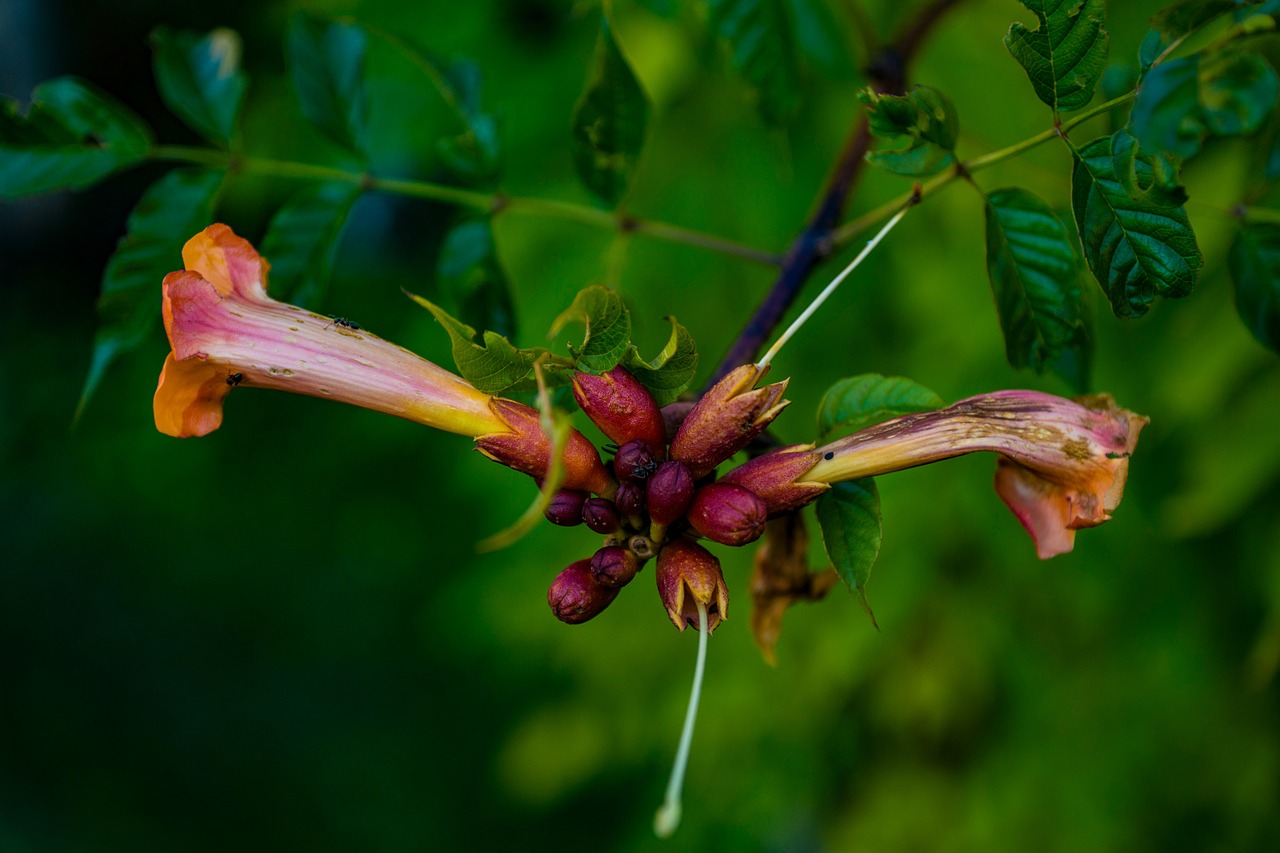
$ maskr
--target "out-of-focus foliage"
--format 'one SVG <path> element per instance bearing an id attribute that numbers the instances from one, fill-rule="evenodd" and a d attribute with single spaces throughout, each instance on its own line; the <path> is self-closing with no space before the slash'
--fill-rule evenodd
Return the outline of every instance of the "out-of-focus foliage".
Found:
<path id="1" fill-rule="evenodd" d="M 157 329 L 109 368 L 74 431 L 68 430 L 91 357 L 101 277 L 140 197 L 173 167 L 150 162 L 78 194 L 44 195 L 0 206 L 0 509 L 6 545 L 0 563 L 0 850 L 509 849 L 645 850 L 683 709 L 694 644 L 670 628 L 647 573 L 596 622 L 568 628 L 549 616 L 544 590 L 557 571 L 599 546 L 593 534 L 541 525 L 509 550 L 477 555 L 475 542 L 509 525 L 534 498 L 534 485 L 469 452 L 466 440 L 315 400 L 237 391 L 217 434 L 180 442 L 154 432 L 149 401 L 167 347 Z M 1065 850 L 1273 849 L 1280 840 L 1280 430 L 1280 366 L 1250 332 L 1274 344 L 1274 244 L 1260 222 L 1237 227 L 1235 206 L 1275 210 L 1275 190 L 1246 171 L 1278 121 L 1273 110 L 1255 134 L 1208 137 L 1179 175 L 1203 268 L 1195 292 L 1131 322 L 1099 317 L 1092 385 L 1152 419 L 1133 460 L 1125 500 L 1108 525 L 1081 533 L 1074 553 L 1043 564 L 991 489 L 992 460 L 970 457 L 878 479 L 884 536 L 871 586 L 880 634 L 844 590 L 788 612 L 774 669 L 763 663 L 747 628 L 749 553 L 726 555 L 731 617 L 715 634 L 688 784 L 680 849 Z M 356 157 L 306 120 L 285 57 L 322 56 L 335 82 L 322 125 L 390 176 L 498 188 L 505 194 L 595 204 L 575 170 L 570 123 L 595 57 L 600 16 L 559 0 L 276 2 L 187 7 L 147 0 L 106 5 L 23 1 L 0 32 L 0 91 L 26 97 L 41 81 L 74 74 L 80 100 L 113 117 L 95 141 L 71 110 L 39 128 L 78 184 L 140 162 L 151 137 L 123 102 L 167 145 L 202 145 L 202 133 L 168 112 L 154 82 L 148 40 L 156 25 L 203 34 L 223 25 L 243 37 L 242 142 L 259 156 L 349 169 Z M 795 54 L 807 84 L 794 103 L 742 71 L 752 19 L 726 27 L 728 3 L 611 3 L 614 36 L 653 107 L 625 205 L 637 217 L 695 228 L 771 252 L 784 250 L 803 222 L 856 118 L 865 56 L 851 37 L 843 72 L 814 52 L 813 28 L 766 27 L 768 57 Z M 783 442 L 809 441 L 822 390 L 854 374 L 910 376 L 948 400 L 1002 387 L 1072 388 L 1010 367 L 988 280 L 983 196 L 954 187 L 922 203 L 772 365 L 795 403 L 775 424 Z M 584 286 L 607 281 L 624 296 L 636 352 L 653 353 L 688 329 L 711 365 L 772 281 L 769 268 L 644 235 L 512 209 L 491 220 L 491 251 L 508 277 L 519 346 L 531 347 Z M 447 365 L 450 336 L 402 288 L 454 310 L 465 297 L 436 274 L 458 255 L 456 206 L 371 189 L 308 233 L 338 235 L 331 279 L 314 304 Z M 1034 34 L 1037 17 L 1003 1 L 968 0 L 942 21 L 908 78 L 944 90 L 965 117 L 955 148 L 962 160 L 1045 132 L 1053 119 L 1000 41 L 1015 16 Z M 974 175 L 980 190 L 1024 186 L 1067 220 L 1073 155 L 1053 143 Z M 284 171 L 236 176 L 219 199 L 218 215 L 261 246 L 277 212 L 304 188 Z M 1141 68 L 1138 48 L 1160 3 L 1112 3 L 1106 18 L 1112 64 Z M 909 179 L 866 169 L 848 211 L 851 218 L 907 191 Z M 885 34 L 925 3 L 864 3 L 866 21 Z M 1163 191 L 1156 154 L 1130 151 L 1138 191 Z M 1083 154 L 1120 129 L 1103 115 L 1071 131 Z M 26 104 L 2 107 L 0 146 L 31 130 Z M 374 36 L 357 46 L 332 15 L 403 37 L 408 52 Z M 790 16 L 817 4 L 849 34 L 845 3 L 765 4 Z M 330 260 L 320 239 L 291 256 L 295 270 Z M 1256 36 L 1246 48 L 1275 64 L 1275 37 Z M 344 83 L 363 49 L 364 96 Z M 424 56 L 454 95 L 422 83 Z M 346 122 L 362 96 L 367 138 Z M 43 159 L 16 177 L 46 181 Z"/>

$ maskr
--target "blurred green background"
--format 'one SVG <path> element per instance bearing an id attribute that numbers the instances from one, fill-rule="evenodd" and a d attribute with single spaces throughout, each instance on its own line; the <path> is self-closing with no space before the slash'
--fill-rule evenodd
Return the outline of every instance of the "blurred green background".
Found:
<path id="1" fill-rule="evenodd" d="M 149 165 L 90 189 L 0 207 L 0 851 L 652 849 L 651 819 L 665 784 L 692 673 L 695 636 L 671 629 L 646 573 L 596 622 L 569 628 L 550 617 L 544 591 L 558 569 L 598 547 L 593 534 L 544 526 L 503 553 L 476 554 L 475 542 L 512 521 L 534 496 L 531 483 L 472 454 L 468 441 L 368 412 L 280 394 L 235 393 L 222 429 L 202 440 L 175 441 L 154 431 L 150 399 L 167 347 L 159 326 L 144 349 L 118 362 L 75 429 L 70 425 L 89 357 L 99 276 L 138 194 L 165 169 Z M 844 591 L 789 612 L 774 668 L 764 664 L 747 630 L 749 552 L 723 554 L 733 604 L 714 640 L 676 850 L 1272 850 L 1280 848 L 1280 365 L 1237 321 L 1224 261 L 1251 140 L 1214 147 L 1189 168 L 1190 209 L 1207 263 L 1197 294 L 1128 324 L 1100 312 L 1095 386 L 1149 417 L 1115 521 L 1079 535 L 1076 552 L 1045 563 L 991 489 L 992 458 L 974 456 L 881 479 L 886 540 L 869 590 L 883 634 Z M 294 10 L 358 17 L 440 52 L 478 60 L 506 142 L 504 191 L 591 204 L 572 173 L 567 124 L 592 58 L 598 10 L 555 0 L 167 3 L 3 0 L 0 4 L 0 90 L 23 99 L 39 80 L 69 72 L 92 80 L 140 112 L 169 144 L 198 143 L 161 105 L 150 76 L 147 34 L 155 25 L 240 31 L 251 81 L 244 133 L 251 153 L 337 163 L 341 154 L 302 121 L 283 70 L 282 33 Z M 617 34 L 656 107 L 629 210 L 780 252 L 801 226 L 855 117 L 860 57 L 815 66 L 798 121 L 786 132 L 764 126 L 694 4 L 617 2 Z M 838 377 L 866 372 L 909 376 L 950 399 L 1004 387 L 1069 388 L 1008 367 L 985 274 L 980 197 L 958 184 L 925 203 L 774 363 L 794 402 L 775 429 L 786 442 L 809 440 L 820 393 Z M 668 312 L 687 323 L 710 370 L 770 282 L 770 270 L 699 250 L 514 214 L 497 220 L 498 249 L 513 284 L 523 343 L 532 346 L 581 286 L 607 281 L 625 293 L 646 353 L 664 341 Z M 399 288 L 432 294 L 432 270 L 453 212 L 442 205 L 367 195 L 345 233 L 325 309 L 449 365 L 447 337 Z M 945 19 L 910 76 L 949 91 L 962 117 L 961 156 L 973 157 L 1045 129 L 1049 117 L 999 39 L 1026 11 L 1013 2 L 970 0 Z M 373 102 L 370 112 L 390 174 L 442 180 L 429 146 L 438 118 L 411 71 L 375 54 L 369 71 L 401 94 Z M 1069 203 L 1069 155 L 1048 145 L 978 177 L 980 186 L 1026 185 L 1063 211 Z M 266 180 L 235 183 L 218 216 L 254 241 L 298 183 Z M 1156 3 L 1112 4 L 1112 61 L 1132 57 Z M 907 189 L 906 180 L 868 171 L 851 204 L 855 215 Z M 865 3 L 884 33 L 921 3 Z M 1108 130 L 1101 119 L 1075 133 L 1081 141 Z M 843 15 L 837 39 L 858 44 Z"/>

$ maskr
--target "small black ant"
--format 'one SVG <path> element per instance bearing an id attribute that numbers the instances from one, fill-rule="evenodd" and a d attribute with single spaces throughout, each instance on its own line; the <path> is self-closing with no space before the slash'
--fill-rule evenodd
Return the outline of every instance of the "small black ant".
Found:
<path id="1" fill-rule="evenodd" d="M 326 330 L 334 325 L 354 330 L 360 330 L 361 326 L 357 323 L 349 320 L 343 317 L 335 317 L 325 328 Z"/>
<path id="2" fill-rule="evenodd" d="M 226 378 L 226 384 L 231 387 L 238 386 L 243 381 L 244 377 L 243 373 L 237 372 L 235 373 L 229 373 Z"/>

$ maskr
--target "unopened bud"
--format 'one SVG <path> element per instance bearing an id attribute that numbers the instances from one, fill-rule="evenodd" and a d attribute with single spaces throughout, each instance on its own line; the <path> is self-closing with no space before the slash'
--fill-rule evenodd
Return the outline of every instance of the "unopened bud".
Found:
<path id="1" fill-rule="evenodd" d="M 500 398 L 490 400 L 490 407 L 510 428 L 511 432 L 493 433 L 479 436 L 475 439 L 478 450 L 491 459 L 540 480 L 545 477 L 550 465 L 552 444 L 542 429 L 539 411 L 517 402 Z M 571 430 L 563 453 L 564 477 L 561 485 L 565 488 L 610 495 L 616 486 L 603 465 L 595 448 L 588 439 L 576 430 Z"/>
<path id="2" fill-rule="evenodd" d="M 658 467 L 653 455 L 645 441 L 637 439 L 626 443 L 620 446 L 614 457 L 614 471 L 618 481 L 645 481 L 653 472 Z"/>
<path id="3" fill-rule="evenodd" d="M 686 539 L 677 539 L 663 547 L 658 556 L 656 574 L 659 595 L 674 625 L 682 631 L 689 625 L 698 626 L 698 604 L 702 604 L 707 612 L 709 633 L 713 630 L 727 614 L 728 594 L 719 562 L 714 555 L 699 545 Z"/>
<path id="4" fill-rule="evenodd" d="M 625 482 L 620 484 L 614 500 L 619 510 L 629 518 L 639 518 L 645 511 L 646 498 L 644 485 L 634 482 Z"/>
<path id="5" fill-rule="evenodd" d="M 786 380 L 759 388 L 754 387 L 764 372 L 752 363 L 735 369 L 709 390 L 689 413 L 671 443 L 671 457 L 686 464 L 695 479 L 700 479 L 759 435 L 790 402 L 782 399 L 787 384 Z"/>
<path id="6" fill-rule="evenodd" d="M 621 445 L 633 440 L 644 440 L 656 457 L 664 454 L 667 435 L 660 410 L 651 394 L 634 376 L 621 367 L 617 367 L 599 376 L 576 371 L 572 381 L 573 395 L 584 412 L 613 442 Z"/>
<path id="7" fill-rule="evenodd" d="M 640 567 L 640 561 L 630 549 L 619 546 L 608 546 L 597 551 L 590 561 L 591 570 L 597 582 L 602 586 L 612 588 L 619 588 L 626 585 L 634 578 Z"/>
<path id="8" fill-rule="evenodd" d="M 620 529 L 620 517 L 616 505 L 611 501 L 601 498 L 590 498 L 584 501 L 582 512 L 582 518 L 589 529 L 601 534 L 608 534 Z"/>
<path id="9" fill-rule="evenodd" d="M 687 514 L 690 523 L 696 531 L 708 539 L 725 545 L 740 546 L 756 540 L 764 531 L 768 515 L 766 504 L 752 492 L 740 486 L 721 481 L 702 487 L 694 496 Z"/>
<path id="10" fill-rule="evenodd" d="M 599 585 L 590 568 L 591 560 L 580 560 L 570 565 L 557 575 L 548 589 L 548 602 L 557 619 L 568 624 L 578 624 L 592 619 L 605 609 L 616 597 L 620 590 Z"/>
<path id="11" fill-rule="evenodd" d="M 583 519 L 582 512 L 584 503 L 587 498 L 587 494 L 581 491 L 564 489 L 556 492 L 544 512 L 545 517 L 552 523 L 562 526 L 575 526 L 582 523 Z"/>
<path id="12" fill-rule="evenodd" d="M 812 445 L 797 445 L 770 452 L 749 461 L 727 472 L 718 482 L 736 484 L 748 489 L 764 501 L 770 516 L 801 507 L 815 500 L 828 489 L 827 484 L 815 482 L 797 482 L 821 460 L 821 455 L 813 451 Z"/>
<path id="13" fill-rule="evenodd" d="M 658 524 L 667 525 L 684 515 L 692 498 L 694 489 L 694 479 L 687 467 L 683 463 L 675 461 L 661 463 L 646 484 L 646 498 L 647 508 L 651 519 Z"/>

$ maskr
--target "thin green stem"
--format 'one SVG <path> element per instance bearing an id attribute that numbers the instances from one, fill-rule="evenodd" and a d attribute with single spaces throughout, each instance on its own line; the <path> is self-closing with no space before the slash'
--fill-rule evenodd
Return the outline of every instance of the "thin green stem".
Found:
<path id="1" fill-rule="evenodd" d="M 912 197 L 866 245 L 863 249 L 819 294 L 810 304 L 792 323 L 757 363 L 757 368 L 763 370 L 789 340 L 817 310 L 844 280 L 861 264 L 896 225 L 916 201 L 916 197 Z"/>
<path id="2" fill-rule="evenodd" d="M 238 159 L 223 151 L 189 146 L 154 146 L 149 155 L 154 160 L 186 162 L 213 168 L 233 169 L 244 173 L 294 179 L 328 181 L 359 185 L 368 189 L 493 212 L 518 211 L 617 231 L 644 235 L 667 242 L 687 245 L 769 266 L 780 266 L 782 256 L 696 230 L 660 221 L 641 219 L 627 214 L 559 200 L 485 193 L 437 183 L 408 179 L 383 178 L 323 165 L 257 157 Z"/>
<path id="3" fill-rule="evenodd" d="M 921 200 L 961 177 L 1013 158 L 1054 138 L 1063 138 L 1066 142 L 1066 134 L 1072 129 L 1081 124 L 1133 99 L 1137 91 L 1132 91 L 1100 104 L 1064 122 L 1058 127 L 1049 129 L 1005 148 L 972 159 L 959 164 L 953 171 L 937 176 L 922 186 L 895 198 L 835 229 L 832 233 L 832 244 L 837 247 L 844 246 L 854 238 L 909 202 L 917 195 Z"/>
<path id="4" fill-rule="evenodd" d="M 707 626 L 708 616 L 706 606 L 698 601 L 699 629 L 699 640 L 693 685 L 677 752 L 663 803 L 655 815 L 654 822 L 654 833 L 661 838 L 669 838 L 678 828 L 682 814 L 681 795 L 704 676 L 708 633 Z"/>

